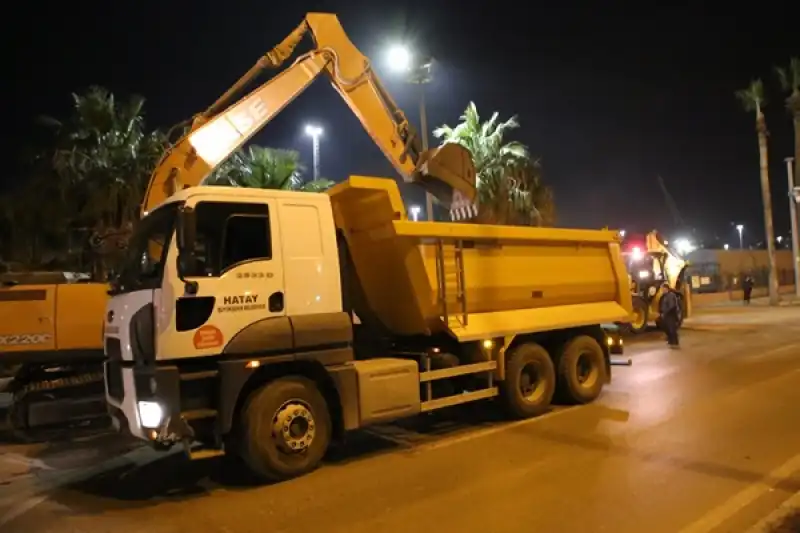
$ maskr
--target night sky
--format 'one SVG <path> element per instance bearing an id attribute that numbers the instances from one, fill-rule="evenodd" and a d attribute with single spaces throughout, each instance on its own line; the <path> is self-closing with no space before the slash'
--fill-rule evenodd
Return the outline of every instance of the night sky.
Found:
<path id="1" fill-rule="evenodd" d="M 260 57 L 295 28 L 306 11 L 336 12 L 355 43 L 370 59 L 387 87 L 412 121 L 418 121 L 416 92 L 386 68 L 385 53 L 390 43 L 405 41 L 436 58 L 434 80 L 427 92 L 429 124 L 453 124 L 471 99 L 486 118 L 497 109 L 504 118 L 516 113 L 523 125 L 515 136 L 542 158 L 546 181 L 555 188 L 560 225 L 674 231 L 675 223 L 656 179 L 662 176 L 685 222 L 707 238 L 715 235 L 728 242 L 738 240 L 731 222 L 744 223 L 753 242 L 763 236 L 757 148 L 753 117 L 743 111 L 732 94 L 755 77 L 763 77 L 772 97 L 767 112 L 776 234 L 788 232 L 785 157 L 792 155 L 792 128 L 772 68 L 800 52 L 800 43 L 787 2 L 760 2 L 756 11 L 743 4 L 738 12 L 724 12 L 734 4 L 688 10 L 665 8 L 612 9 L 591 3 L 562 2 L 549 7 L 502 2 L 285 2 L 266 1 L 190 2 L 185 0 L 128 2 L 86 0 L 66 3 L 26 3 L 15 7 L 14 58 L 5 78 L 15 84 L 15 102 L 5 104 L 16 132 L 10 148 L 19 154 L 36 136 L 35 115 L 67 116 L 71 93 L 98 83 L 121 96 L 133 92 L 145 95 L 147 125 L 165 128 L 204 109 Z M 326 131 L 321 144 L 322 175 L 338 180 L 352 174 L 395 176 L 392 169 L 324 77 L 317 82 L 254 139 L 261 145 L 299 149 L 311 168 L 311 141 L 302 135 L 305 122 L 319 123 Z M 12 171 L 4 177 L 5 183 L 25 177 Z"/>

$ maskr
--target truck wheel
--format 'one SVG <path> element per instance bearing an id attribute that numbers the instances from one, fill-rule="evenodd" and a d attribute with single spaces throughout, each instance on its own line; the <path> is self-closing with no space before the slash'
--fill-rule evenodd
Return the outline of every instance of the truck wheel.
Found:
<path id="1" fill-rule="evenodd" d="M 572 339 L 565 344 L 557 360 L 557 367 L 558 379 L 557 390 L 559 397 L 570 403 L 583 404 L 593 401 L 600 395 L 605 379 L 605 355 L 603 349 L 593 337 L 582 335 Z"/>
<path id="2" fill-rule="evenodd" d="M 242 412 L 242 426 L 241 455 L 248 467 L 261 478 L 273 481 L 285 480 L 305 474 L 316 468 L 326 452 L 331 439 L 331 421 L 326 401 L 312 380 L 301 377 L 289 377 L 276 380 L 253 392 L 248 399 Z"/>
<path id="3" fill-rule="evenodd" d="M 649 307 L 643 298 L 639 296 L 632 296 L 633 312 L 630 323 L 627 325 L 630 332 L 637 334 L 645 332 L 647 328 L 649 320 Z"/>
<path id="4" fill-rule="evenodd" d="M 551 403 L 555 390 L 556 378 L 553 362 L 547 351 L 538 344 L 530 343 L 520 345 L 513 349 L 507 358 L 505 379 L 501 387 L 501 397 L 508 412 L 513 416 L 519 418 L 528 418 L 542 414 L 547 411 Z"/>

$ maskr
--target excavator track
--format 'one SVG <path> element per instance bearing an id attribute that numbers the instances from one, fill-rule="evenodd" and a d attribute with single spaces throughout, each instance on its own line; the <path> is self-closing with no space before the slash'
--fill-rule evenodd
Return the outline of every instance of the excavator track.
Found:
<path id="1" fill-rule="evenodd" d="M 33 380 L 17 386 L 13 393 L 12 403 L 8 409 L 6 420 L 8 429 L 17 440 L 27 442 L 49 440 L 66 431 L 87 430 L 92 431 L 108 425 L 109 420 L 106 412 L 103 382 L 103 373 L 96 371 L 70 374 L 66 371 L 61 371 L 54 378 Z"/>

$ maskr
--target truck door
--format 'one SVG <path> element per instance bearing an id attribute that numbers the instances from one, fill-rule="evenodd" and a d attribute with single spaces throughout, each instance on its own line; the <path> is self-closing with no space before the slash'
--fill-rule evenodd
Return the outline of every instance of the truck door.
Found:
<path id="1" fill-rule="evenodd" d="M 171 357 L 209 355 L 221 352 L 234 336 L 248 326 L 268 318 L 284 317 L 286 313 L 283 264 L 276 206 L 272 200 L 253 202 L 227 201 L 199 201 L 195 207 L 197 224 L 196 239 L 196 256 L 198 260 L 191 279 L 198 282 L 198 290 L 196 295 L 185 295 L 183 285 L 175 276 L 169 276 L 172 290 L 161 292 L 162 308 L 170 305 L 164 298 L 174 299 L 175 311 L 175 332 L 160 340 L 158 350 L 168 350 Z"/>
<path id="2" fill-rule="evenodd" d="M 55 320 L 54 311 L 56 284 L 31 284 L 17 285 L 6 279 L 0 286 L 0 352 L 33 351 L 51 350 L 55 349 Z"/>

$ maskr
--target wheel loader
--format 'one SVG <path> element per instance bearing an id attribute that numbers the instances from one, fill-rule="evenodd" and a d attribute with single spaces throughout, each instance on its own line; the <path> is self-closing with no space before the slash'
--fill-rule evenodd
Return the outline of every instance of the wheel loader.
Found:
<path id="1" fill-rule="evenodd" d="M 623 254 L 628 270 L 628 276 L 632 295 L 633 311 L 630 321 L 622 325 L 628 332 L 636 334 L 642 333 L 659 324 L 660 315 L 659 308 L 660 300 L 664 292 L 664 281 L 673 290 L 677 292 L 681 310 L 680 324 L 691 314 L 691 291 L 685 275 L 690 262 L 681 257 L 676 251 L 672 250 L 656 231 L 650 231 L 643 240 L 629 239 L 623 243 Z"/>

